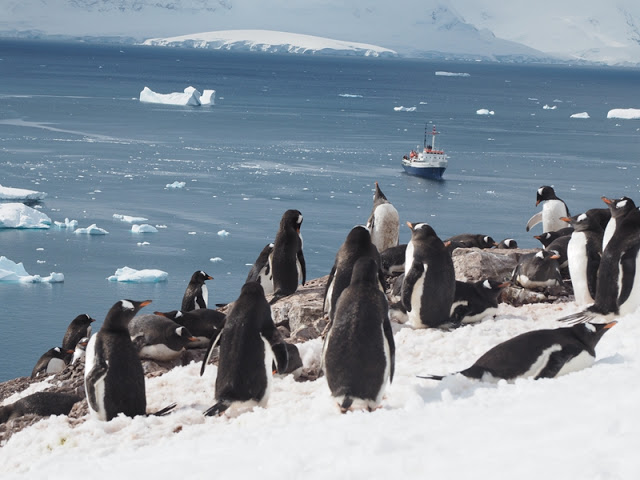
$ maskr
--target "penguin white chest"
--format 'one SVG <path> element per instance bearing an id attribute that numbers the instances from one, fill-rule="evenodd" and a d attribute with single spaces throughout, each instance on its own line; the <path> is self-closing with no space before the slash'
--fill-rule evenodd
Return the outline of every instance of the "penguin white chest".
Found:
<path id="1" fill-rule="evenodd" d="M 572 358 L 566 362 L 557 374 L 556 377 L 581 370 L 591 367 L 594 363 L 595 359 L 590 353 L 585 350 L 578 355 Z"/>
<path id="2" fill-rule="evenodd" d="M 424 270 L 421 276 L 415 283 L 411 295 L 411 310 L 408 314 L 409 323 L 415 328 L 426 328 L 421 319 L 422 299 L 424 293 L 426 276 L 428 265 L 423 263 Z"/>
<path id="3" fill-rule="evenodd" d="M 567 213 L 566 207 L 562 201 L 558 200 L 547 200 L 543 206 L 543 231 L 547 232 L 559 230 L 565 227 L 566 223 L 559 218 L 566 217 Z"/>
<path id="4" fill-rule="evenodd" d="M 209 299 L 208 290 L 206 284 L 203 284 L 201 288 L 201 293 L 205 304 L 205 308 L 208 308 Z M 195 308 L 198 309 L 200 308 L 197 302 Z"/>
<path id="5" fill-rule="evenodd" d="M 88 405 L 90 412 L 101 420 L 106 421 L 107 417 L 105 405 L 105 391 L 106 393 L 105 382 L 106 374 L 98 378 L 93 378 L 93 390 L 95 393 L 95 405 L 89 398 Z M 85 356 L 85 370 L 84 374 L 85 382 L 85 390 L 90 391 L 87 383 L 89 375 L 98 361 L 96 358 L 95 346 L 97 334 L 92 336 L 87 346 Z"/>
<path id="6" fill-rule="evenodd" d="M 588 260 L 587 251 L 587 238 L 584 232 L 574 232 L 568 245 L 567 252 L 568 261 L 571 280 L 574 291 L 576 303 L 579 305 L 584 305 L 595 302 L 589 292 L 587 273 L 587 264 Z"/>

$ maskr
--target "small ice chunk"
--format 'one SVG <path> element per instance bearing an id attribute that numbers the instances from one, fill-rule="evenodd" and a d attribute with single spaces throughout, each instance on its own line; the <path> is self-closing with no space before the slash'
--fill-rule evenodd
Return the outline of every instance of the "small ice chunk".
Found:
<path id="1" fill-rule="evenodd" d="M 52 221 L 47 215 L 21 203 L 0 203 L 0 229 L 5 228 L 30 229 L 46 229 L 50 228 Z"/>
<path id="2" fill-rule="evenodd" d="M 185 187 L 186 186 L 186 182 L 174 181 L 176 182 L 174 182 L 170 184 L 166 184 L 166 187 L 164 188 L 171 189 L 180 189 Z"/>
<path id="3" fill-rule="evenodd" d="M 571 115 L 570 118 L 587 119 L 591 118 L 590 117 L 588 113 L 589 112 L 582 112 L 580 113 L 576 113 Z"/>
<path id="4" fill-rule="evenodd" d="M 183 93 L 179 92 L 174 92 L 167 94 L 163 94 L 157 93 L 145 86 L 140 93 L 139 98 L 140 102 L 149 103 L 153 103 L 169 105 L 194 106 L 201 106 L 200 92 L 193 87 L 189 87 L 185 88 Z"/>
<path id="5" fill-rule="evenodd" d="M 130 216 L 121 214 L 113 214 L 113 218 L 118 219 L 124 222 L 131 223 L 141 223 L 147 221 L 148 221 L 148 219 L 143 217 Z"/>
<path id="6" fill-rule="evenodd" d="M 154 227 L 148 224 L 144 224 L 140 225 L 134 224 L 130 230 L 134 233 L 156 233 L 158 232 L 157 228 Z"/>
<path id="7" fill-rule="evenodd" d="M 78 220 L 70 220 L 66 217 L 64 222 L 59 221 L 55 221 L 54 223 L 56 227 L 60 228 L 64 228 L 73 230 L 73 229 L 77 228 L 78 224 Z"/>
<path id="8" fill-rule="evenodd" d="M 468 77 L 472 76 L 468 73 L 460 72 L 458 72 L 437 71 L 435 73 L 436 76 L 461 77 Z"/>
<path id="9" fill-rule="evenodd" d="M 557 105 L 550 106 L 547 104 L 546 103 L 543 107 L 543 109 L 548 110 L 553 110 L 557 109 Z"/>
<path id="10" fill-rule="evenodd" d="M 213 263 L 218 263 L 223 261 L 221 257 L 213 257 L 215 258 L 210 258 L 210 261 Z"/>
<path id="11" fill-rule="evenodd" d="M 214 105 L 215 103 L 215 97 L 216 91 L 211 89 L 204 89 L 202 94 L 200 98 L 200 101 L 202 105 Z"/>
<path id="12" fill-rule="evenodd" d="M 97 224 L 93 224 L 88 227 L 84 228 L 80 228 L 76 229 L 74 233 L 77 234 L 100 235 L 104 235 L 109 233 L 109 232 L 101 228 L 97 227 Z"/>
<path id="13" fill-rule="evenodd" d="M 145 241 L 143 242 L 139 242 L 138 241 L 137 246 L 145 246 L 150 245 L 150 243 Z"/>
<path id="14" fill-rule="evenodd" d="M 168 273 L 157 269 L 147 269 L 137 270 L 126 266 L 116 270 L 114 275 L 108 277 L 107 280 L 115 282 L 138 283 L 154 283 L 167 281 L 168 277 Z"/>
<path id="15" fill-rule="evenodd" d="M 480 109 L 476 111 L 477 115 L 494 115 L 495 112 L 492 110 L 484 109 Z"/>
<path id="16" fill-rule="evenodd" d="M 398 106 L 399 107 L 394 107 L 394 111 L 398 111 L 413 112 L 417 110 L 417 107 L 413 106 L 414 107 L 410 107 Z"/>
<path id="17" fill-rule="evenodd" d="M 217 232 L 218 236 L 223 237 L 229 236 L 229 232 L 228 232 L 224 229 Z"/>

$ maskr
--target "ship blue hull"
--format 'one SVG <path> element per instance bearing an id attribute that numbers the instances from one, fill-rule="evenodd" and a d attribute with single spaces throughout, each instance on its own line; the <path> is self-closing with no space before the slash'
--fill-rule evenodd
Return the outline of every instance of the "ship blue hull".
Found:
<path id="1" fill-rule="evenodd" d="M 444 172 L 447 169 L 444 167 L 416 167 L 409 165 L 403 164 L 403 167 L 406 173 L 426 178 L 441 180 Z"/>

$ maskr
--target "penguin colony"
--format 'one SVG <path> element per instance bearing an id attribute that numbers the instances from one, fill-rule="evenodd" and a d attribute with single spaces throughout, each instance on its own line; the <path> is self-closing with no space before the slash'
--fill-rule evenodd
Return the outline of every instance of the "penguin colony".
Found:
<path id="1" fill-rule="evenodd" d="M 456 281 L 451 255 L 453 248 L 518 248 L 513 238 L 497 242 L 485 234 L 461 234 L 441 241 L 431 224 L 407 221 L 412 237 L 407 245 L 399 245 L 399 216 L 376 182 L 373 209 L 366 225 L 354 226 L 338 251 L 325 289 L 324 308 L 328 318 L 322 355 L 322 369 L 336 406 L 343 412 L 354 409 L 373 410 L 380 407 L 387 384 L 393 381 L 395 366 L 395 347 L 389 312 L 398 308 L 405 316 L 404 321 L 414 327 L 450 329 L 493 316 L 503 287 L 509 284 L 536 289 L 562 284 L 565 275 L 572 283 L 577 304 L 586 307 L 581 312 L 559 319 L 571 326 L 527 332 L 495 346 L 459 374 L 484 381 L 523 378 L 551 378 L 588 367 L 595 361 L 595 347 L 602 337 L 616 322 L 613 318 L 633 311 L 640 306 L 640 283 L 635 274 L 640 268 L 640 213 L 631 198 L 612 199 L 601 197 L 608 208 L 594 208 L 573 217 L 550 185 L 538 188 L 536 206 L 544 202 L 542 210 L 527 222 L 527 231 L 542 222 L 544 233 L 536 237 L 545 246 L 540 252 L 522 256 L 509 281 L 488 278 L 474 283 Z M 285 374 L 302 365 L 295 345 L 286 343 L 273 321 L 270 305 L 293 293 L 307 280 L 301 232 L 302 212 L 291 209 L 284 212 L 274 241 L 262 249 L 228 315 L 210 309 L 206 281 L 214 278 L 202 271 L 195 271 L 187 287 L 180 310 L 137 315 L 150 301 L 119 300 L 111 307 L 100 330 L 91 336 L 92 317 L 82 313 L 70 323 L 61 345 L 46 352 L 35 365 L 32 377 L 58 372 L 81 356 L 85 356 L 84 385 L 90 413 L 107 422 L 121 413 L 128 416 L 147 415 L 144 373 L 141 358 L 160 360 L 174 358 L 187 348 L 208 346 L 201 368 L 201 376 L 215 348 L 220 347 L 213 406 L 203 413 L 208 416 L 267 405 L 273 374 Z M 0 408 L 0 423 L 30 413 L 45 415 L 67 413 L 78 397 L 41 393 Z M 386 276 L 396 276 L 397 304 L 388 304 Z M 173 403 L 152 415 L 165 415 L 175 407 Z M 441 380 L 445 375 L 427 375 L 419 378 Z"/>

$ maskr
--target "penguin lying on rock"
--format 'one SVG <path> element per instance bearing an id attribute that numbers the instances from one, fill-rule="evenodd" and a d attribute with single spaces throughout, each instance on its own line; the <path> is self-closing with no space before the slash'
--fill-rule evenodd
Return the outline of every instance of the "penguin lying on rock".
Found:
<path id="1" fill-rule="evenodd" d="M 79 394 L 56 392 L 38 392 L 33 394 L 26 396 L 9 405 L 0 406 L 0 424 L 28 415 L 35 415 L 43 417 L 53 415 L 68 415 L 75 404 L 83 399 L 83 396 Z"/>
<path id="2" fill-rule="evenodd" d="M 206 348 L 212 338 L 215 339 L 221 332 L 226 320 L 226 315 L 216 310 L 208 309 L 200 309 L 189 312 L 184 312 L 175 310 L 167 312 L 154 312 L 155 315 L 165 317 L 186 328 L 196 340 L 188 342 L 185 346 L 187 348 Z"/>
<path id="3" fill-rule="evenodd" d="M 558 261 L 560 255 L 543 250 L 539 252 L 523 255 L 512 273 L 512 283 L 518 284 L 527 289 L 542 289 L 554 286 L 561 285 L 563 281 Z"/>
<path id="4" fill-rule="evenodd" d="M 59 347 L 53 347 L 43 354 L 36 363 L 31 374 L 31 379 L 41 374 L 53 374 L 61 372 L 66 366 L 71 359 L 74 352 L 74 349 L 66 350 Z"/>
<path id="5" fill-rule="evenodd" d="M 589 367 L 594 363 L 596 354 L 595 347 L 602 337 L 617 322 L 611 322 L 606 324 L 596 324 L 586 323 L 562 328 L 537 330 L 524 333 L 495 346 L 485 353 L 470 368 L 457 372 L 467 377 L 484 381 L 496 381 L 502 379 L 510 381 L 520 378 L 553 378 Z M 446 376 L 429 375 L 418 378 L 441 380 Z"/>
<path id="6" fill-rule="evenodd" d="M 161 361 L 170 361 L 176 359 L 190 343 L 197 342 L 197 338 L 193 337 L 189 330 L 170 319 L 159 315 L 137 315 L 129 324 L 128 329 L 133 343 L 140 358 Z"/>
<path id="7" fill-rule="evenodd" d="M 451 320 L 453 325 L 457 325 L 477 322 L 491 315 L 495 315 L 498 305 L 498 298 L 501 293 L 503 288 L 509 285 L 509 282 L 501 282 L 487 279 L 476 282 L 466 282 L 456 281 L 455 297 L 451 309 Z"/>

